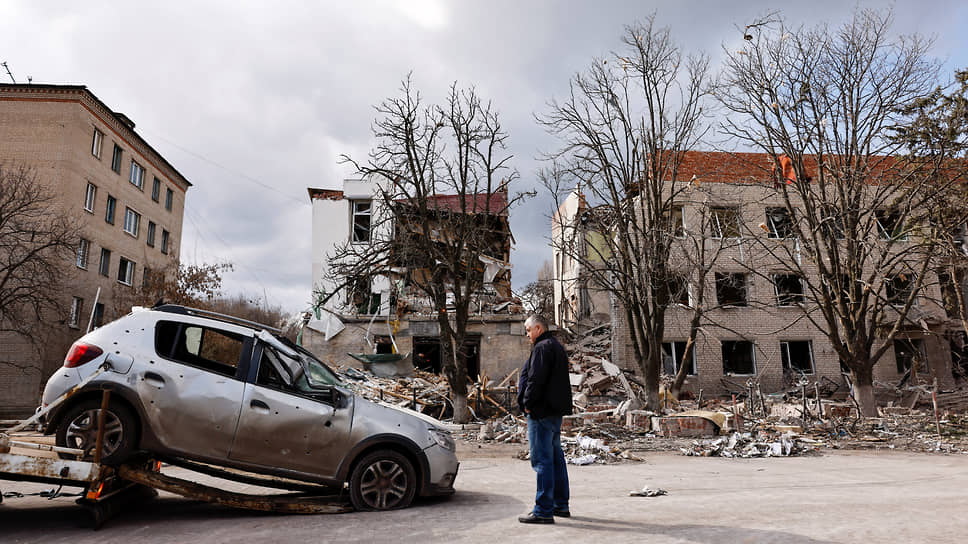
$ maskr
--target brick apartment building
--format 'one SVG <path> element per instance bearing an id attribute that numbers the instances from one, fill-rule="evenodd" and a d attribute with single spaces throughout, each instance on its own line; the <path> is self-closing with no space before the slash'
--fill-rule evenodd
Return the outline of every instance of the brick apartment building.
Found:
<path id="1" fill-rule="evenodd" d="M 736 232 L 719 236 L 711 232 L 712 246 L 722 242 L 724 248 L 706 282 L 706 317 L 691 357 L 691 369 L 685 388 L 696 394 L 701 388 L 707 396 L 742 391 L 749 379 L 757 380 L 765 393 L 791 388 L 801 372 L 810 381 L 834 382 L 846 391 L 839 358 L 825 335 L 803 316 L 810 303 L 803 298 L 803 284 L 787 273 L 763 247 L 762 239 L 796 248 L 796 239 L 776 236 L 774 218 L 768 215 L 783 207 L 782 196 L 773 186 L 768 155 L 688 152 L 680 168 L 679 178 L 703 184 L 691 201 L 684 192 L 675 219 L 684 230 L 697 231 L 701 210 L 736 214 Z M 943 306 L 945 279 L 936 276 L 926 283 L 909 315 L 912 326 L 904 328 L 874 369 L 874 381 L 890 384 L 899 383 L 914 364 L 921 382 L 949 388 L 966 369 L 965 340 L 957 313 Z M 556 305 L 558 325 L 573 326 L 582 317 L 604 305 L 600 293 L 583 281 L 580 266 L 555 250 Z M 673 374 L 689 336 L 692 298 L 696 276 L 686 274 L 687 290 L 679 301 L 667 307 L 663 342 L 665 374 Z M 612 361 L 626 369 L 636 369 L 626 316 L 611 297 Z M 553 236 L 581 234 L 582 216 L 589 207 L 576 192 L 566 199 L 554 218 Z M 561 224 L 578 228 L 562 230 Z"/>
<path id="2" fill-rule="evenodd" d="M 85 332 L 90 322 L 93 327 L 112 320 L 129 309 L 119 307 L 124 294 L 140 285 L 148 270 L 158 271 L 177 263 L 186 192 L 192 184 L 134 130 L 135 125 L 127 116 L 113 111 L 83 85 L 0 84 L 0 160 L 6 167 L 29 166 L 37 180 L 53 188 L 62 213 L 72 216 L 80 226 L 77 252 L 71 262 L 64 262 L 64 274 L 69 286 L 62 294 L 65 313 L 39 325 L 33 342 L 10 335 L 0 336 L 0 417 L 21 416 L 34 410 L 47 377 L 60 366 L 70 344 Z"/>

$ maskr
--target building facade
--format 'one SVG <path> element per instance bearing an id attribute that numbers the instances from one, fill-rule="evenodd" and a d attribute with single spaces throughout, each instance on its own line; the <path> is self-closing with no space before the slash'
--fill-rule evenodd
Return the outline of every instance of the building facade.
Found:
<path id="1" fill-rule="evenodd" d="M 689 179 L 695 190 L 675 193 L 682 196 L 673 214 L 675 231 L 704 237 L 703 247 L 718 253 L 713 268 L 703 278 L 686 266 L 682 275 L 686 289 L 666 307 L 663 347 L 663 373 L 673 375 L 686 347 L 694 313 L 697 282 L 704 282 L 703 318 L 695 345 L 685 360 L 690 367 L 685 389 L 710 395 L 744 391 L 750 383 L 758 384 L 765 393 L 793 389 L 801 377 L 847 391 L 839 356 L 823 332 L 805 314 L 816 311 L 805 292 L 805 283 L 778 259 L 802 259 L 804 274 L 817 278 L 816 267 L 811 268 L 785 223 L 783 195 L 774 185 L 768 156 L 759 154 L 688 152 L 679 170 L 680 179 Z M 874 369 L 874 381 L 887 385 L 934 384 L 948 388 L 965 377 L 965 336 L 957 312 L 943 303 L 951 279 L 933 269 L 908 316 L 909 325 L 900 331 Z M 613 330 L 612 360 L 621 367 L 634 370 L 636 366 L 626 314 L 613 300 L 611 311 Z M 574 214 L 562 213 L 562 223 L 579 224 Z M 580 277 L 581 270 L 573 270 L 570 277 Z M 877 216 L 878 225 L 888 220 Z M 563 207 L 559 212 L 580 209 Z M 875 341 L 875 350 L 885 342 Z"/>
<path id="2" fill-rule="evenodd" d="M 0 84 L 0 160 L 8 167 L 24 165 L 57 195 L 56 206 L 78 224 L 77 253 L 63 268 L 68 287 L 62 294 L 64 315 L 50 317 L 38 328 L 35 339 L 0 337 L 0 415 L 22 415 L 36 408 L 41 390 L 49 375 L 61 365 L 69 345 L 88 330 L 126 313 L 130 309 L 119 307 L 126 294 L 141 284 L 148 271 L 161 271 L 177 265 L 186 193 L 191 183 L 135 131 L 135 124 L 125 115 L 113 111 L 84 86 Z"/>
<path id="3" fill-rule="evenodd" d="M 340 190 L 308 188 L 313 208 L 312 246 L 313 292 L 330 294 L 338 290 L 311 320 L 303 338 L 304 345 L 323 360 L 337 366 L 360 366 L 359 362 L 347 354 L 407 353 L 414 367 L 433 372 L 441 372 L 439 328 L 429 297 L 411 285 L 415 275 L 422 274 L 421 267 L 407 264 L 408 252 L 400 250 L 406 243 L 407 226 L 390 224 L 378 198 L 378 188 L 373 180 L 345 180 Z M 494 244 L 490 255 L 478 256 L 487 280 L 472 309 L 474 314 L 465 343 L 468 374 L 472 379 L 483 373 L 493 379 L 502 379 L 522 364 L 531 349 L 523 327 L 524 317 L 521 306 L 512 296 L 509 259 L 511 239 L 506 213 L 499 218 L 505 225 L 505 235 Z M 330 272 L 330 259 L 336 249 L 347 243 L 365 245 L 376 239 L 387 240 L 393 239 L 390 271 L 340 287 Z M 454 211 L 453 196 L 436 196 L 435 207 Z M 506 209 L 506 199 L 492 209 Z M 492 198 L 507 199 L 505 195 L 496 193 Z"/>

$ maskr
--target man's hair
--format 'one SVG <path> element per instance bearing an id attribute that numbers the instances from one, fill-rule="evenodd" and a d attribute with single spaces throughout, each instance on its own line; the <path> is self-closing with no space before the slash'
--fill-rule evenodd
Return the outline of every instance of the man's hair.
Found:
<path id="1" fill-rule="evenodd" d="M 549 326 L 548 322 L 546 318 L 538 314 L 532 314 L 526 319 L 525 324 L 526 327 L 535 325 L 536 324 L 540 325 L 544 331 L 549 330 Z"/>

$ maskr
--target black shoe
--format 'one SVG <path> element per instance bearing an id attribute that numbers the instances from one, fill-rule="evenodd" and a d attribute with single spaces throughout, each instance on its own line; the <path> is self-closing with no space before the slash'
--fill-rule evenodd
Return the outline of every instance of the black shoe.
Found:
<path id="1" fill-rule="evenodd" d="M 571 515 L 570 510 L 555 509 L 552 514 L 556 517 L 563 517 L 567 518 L 572 516 Z"/>
<path id="2" fill-rule="evenodd" d="M 518 521 L 522 523 L 537 524 L 551 524 L 555 523 L 554 518 L 552 517 L 543 517 L 537 516 L 532 512 L 527 513 L 529 514 L 519 516 Z"/>

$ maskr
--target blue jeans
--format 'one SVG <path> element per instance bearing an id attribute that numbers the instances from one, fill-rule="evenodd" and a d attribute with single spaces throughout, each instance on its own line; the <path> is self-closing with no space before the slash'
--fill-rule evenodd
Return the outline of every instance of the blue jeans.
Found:
<path id="1" fill-rule="evenodd" d="M 560 440 L 560 434 L 562 421 L 562 417 L 548 417 L 537 419 L 529 415 L 527 419 L 528 425 L 528 437 L 530 448 L 530 459 L 532 467 L 537 474 L 537 489 L 533 514 L 542 517 L 553 517 L 553 510 L 568 510 L 570 494 L 566 463 Z"/>

